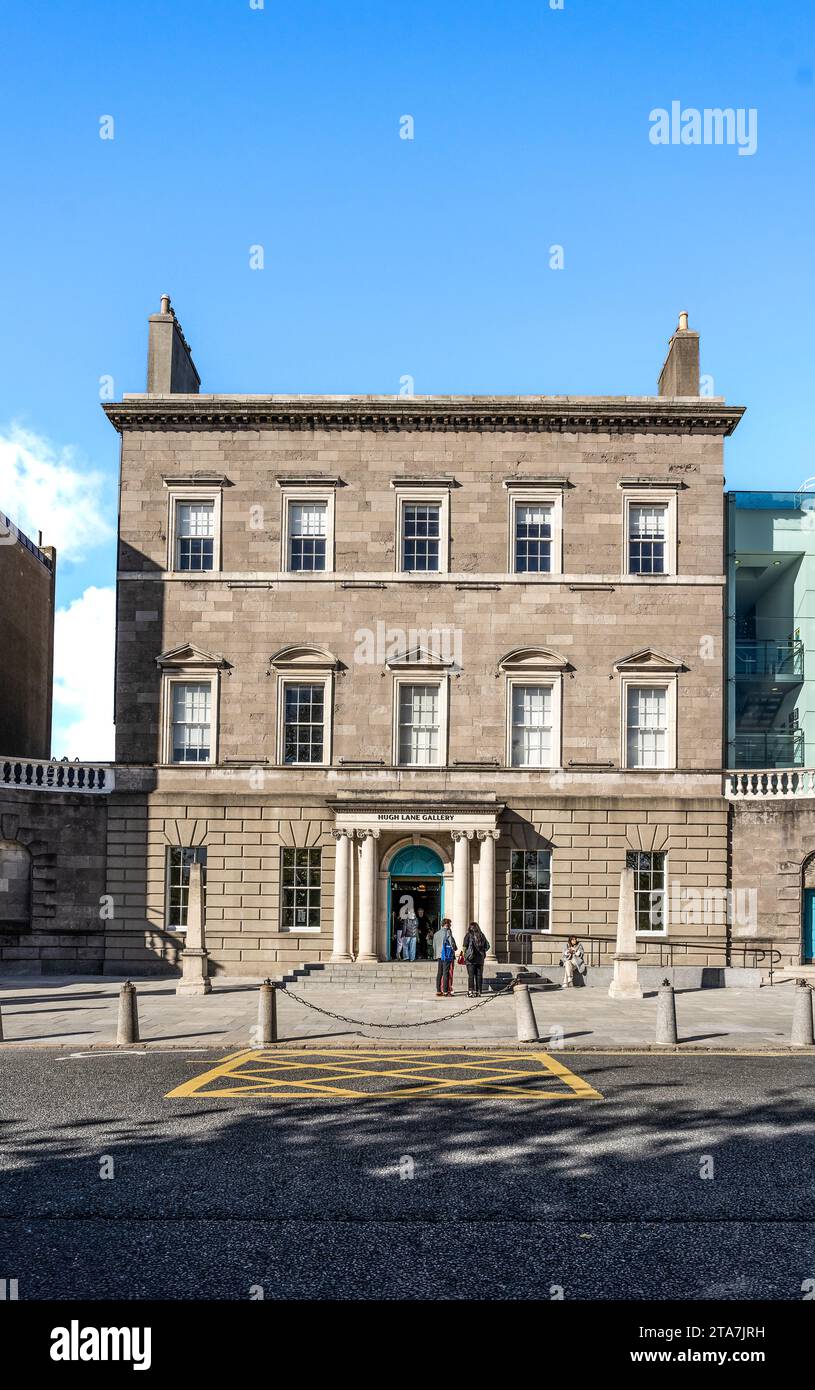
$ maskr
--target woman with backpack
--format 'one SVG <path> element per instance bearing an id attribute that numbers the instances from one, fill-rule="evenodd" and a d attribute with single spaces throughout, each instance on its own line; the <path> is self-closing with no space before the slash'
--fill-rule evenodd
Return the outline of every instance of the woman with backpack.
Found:
<path id="1" fill-rule="evenodd" d="M 455 955 L 457 947 L 452 931 L 452 925 L 449 918 L 445 918 L 433 938 L 433 954 L 437 962 L 436 997 L 451 996 L 453 992 L 453 975 L 455 963 Z"/>
<path id="2" fill-rule="evenodd" d="M 464 958 L 468 975 L 468 997 L 477 997 L 481 995 L 483 984 L 483 967 L 485 958 L 489 948 L 489 943 L 480 928 L 477 922 L 471 922 L 463 940 Z"/>

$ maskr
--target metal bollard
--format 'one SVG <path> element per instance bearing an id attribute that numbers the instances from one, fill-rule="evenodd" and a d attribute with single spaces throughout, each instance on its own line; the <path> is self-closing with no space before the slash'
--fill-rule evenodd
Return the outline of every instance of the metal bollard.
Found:
<path id="1" fill-rule="evenodd" d="M 262 1046 L 268 1045 L 277 1041 L 277 1020 L 276 997 L 277 986 L 268 977 L 261 986 L 259 992 L 258 1021 L 258 1043 Z"/>
<path id="2" fill-rule="evenodd" d="M 131 1044 L 139 1041 L 139 1031 L 137 997 L 136 987 L 130 981 L 126 981 L 121 987 L 119 1001 L 117 1043 L 121 1045 Z"/>
<path id="3" fill-rule="evenodd" d="M 794 1004 L 791 1037 L 791 1046 L 815 1046 L 815 1035 L 813 1029 L 812 989 L 804 979 L 797 979 L 794 994 Z"/>
<path id="4" fill-rule="evenodd" d="M 4 1041 L 3 1031 L 2 1016 L 2 1009 L 0 1006 L 0 1042 Z"/>
<path id="5" fill-rule="evenodd" d="M 529 986 L 516 978 L 512 991 L 515 1007 L 517 1039 L 524 1042 L 533 1042 L 539 1040 L 539 1034 L 533 1006 L 529 992 Z"/>
<path id="6" fill-rule="evenodd" d="M 669 980 L 664 979 L 658 991 L 656 1025 L 656 1043 L 666 1045 L 676 1044 L 678 1040 L 674 989 Z"/>

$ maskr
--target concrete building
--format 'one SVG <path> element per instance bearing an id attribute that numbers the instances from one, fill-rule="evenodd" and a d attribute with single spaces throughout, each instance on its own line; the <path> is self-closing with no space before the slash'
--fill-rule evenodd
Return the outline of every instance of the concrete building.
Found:
<path id="1" fill-rule="evenodd" d="M 579 932 L 595 965 L 613 952 L 621 868 L 636 868 L 639 941 L 648 962 L 721 966 L 729 957 L 729 925 L 719 908 L 729 885 L 728 802 L 721 793 L 725 727 L 723 445 L 743 410 L 699 395 L 699 338 L 681 318 L 652 398 L 204 396 L 183 334 L 167 298 L 149 324 L 148 391 L 103 407 L 122 440 L 118 580 L 116 789 L 108 806 L 107 889 L 117 907 L 105 935 L 105 970 L 174 968 L 183 943 L 190 863 L 205 867 L 208 941 L 214 972 L 254 974 L 306 962 L 391 959 L 400 904 L 409 897 L 428 922 L 449 915 L 459 936 L 472 916 L 480 920 L 498 959 L 548 964 L 559 958 L 564 935 Z"/>

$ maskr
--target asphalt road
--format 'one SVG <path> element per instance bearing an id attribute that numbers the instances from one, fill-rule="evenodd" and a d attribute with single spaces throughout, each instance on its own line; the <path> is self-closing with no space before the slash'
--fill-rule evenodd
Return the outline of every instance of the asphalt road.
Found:
<path id="1" fill-rule="evenodd" d="M 166 1093 L 217 1064 L 221 1054 L 100 1053 L 66 1058 L 52 1051 L 0 1051 L 0 1276 L 17 1279 L 20 1299 L 248 1299 L 255 1285 L 269 1298 L 549 1298 L 559 1286 L 567 1298 L 801 1300 L 804 1280 L 815 1278 L 815 1067 L 810 1057 L 568 1055 L 562 1059 L 604 1099 L 377 1097 L 345 1099 L 199 1095 L 167 1099 Z"/>

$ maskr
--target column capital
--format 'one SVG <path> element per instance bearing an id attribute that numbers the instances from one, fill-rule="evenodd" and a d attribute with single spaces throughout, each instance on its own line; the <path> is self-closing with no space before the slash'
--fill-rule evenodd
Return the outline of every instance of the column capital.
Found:
<path id="1" fill-rule="evenodd" d="M 339 842 L 345 837 L 349 838 L 353 837 L 354 832 L 353 829 L 339 827 L 341 828 L 334 827 L 330 832 L 334 839 Z"/>
<path id="2" fill-rule="evenodd" d="M 468 841 L 474 838 L 475 833 L 475 829 L 456 828 L 451 831 L 452 838 L 456 842 L 466 840 Z"/>
<path id="3" fill-rule="evenodd" d="M 381 829 L 377 828 L 362 828 L 350 833 L 355 833 L 362 842 L 369 838 L 375 840 L 379 839 L 381 835 Z"/>
<path id="4" fill-rule="evenodd" d="M 501 830 L 498 828 L 493 828 L 489 829 L 478 829 L 477 834 L 478 839 L 483 842 L 488 839 L 495 841 L 501 838 Z"/>

